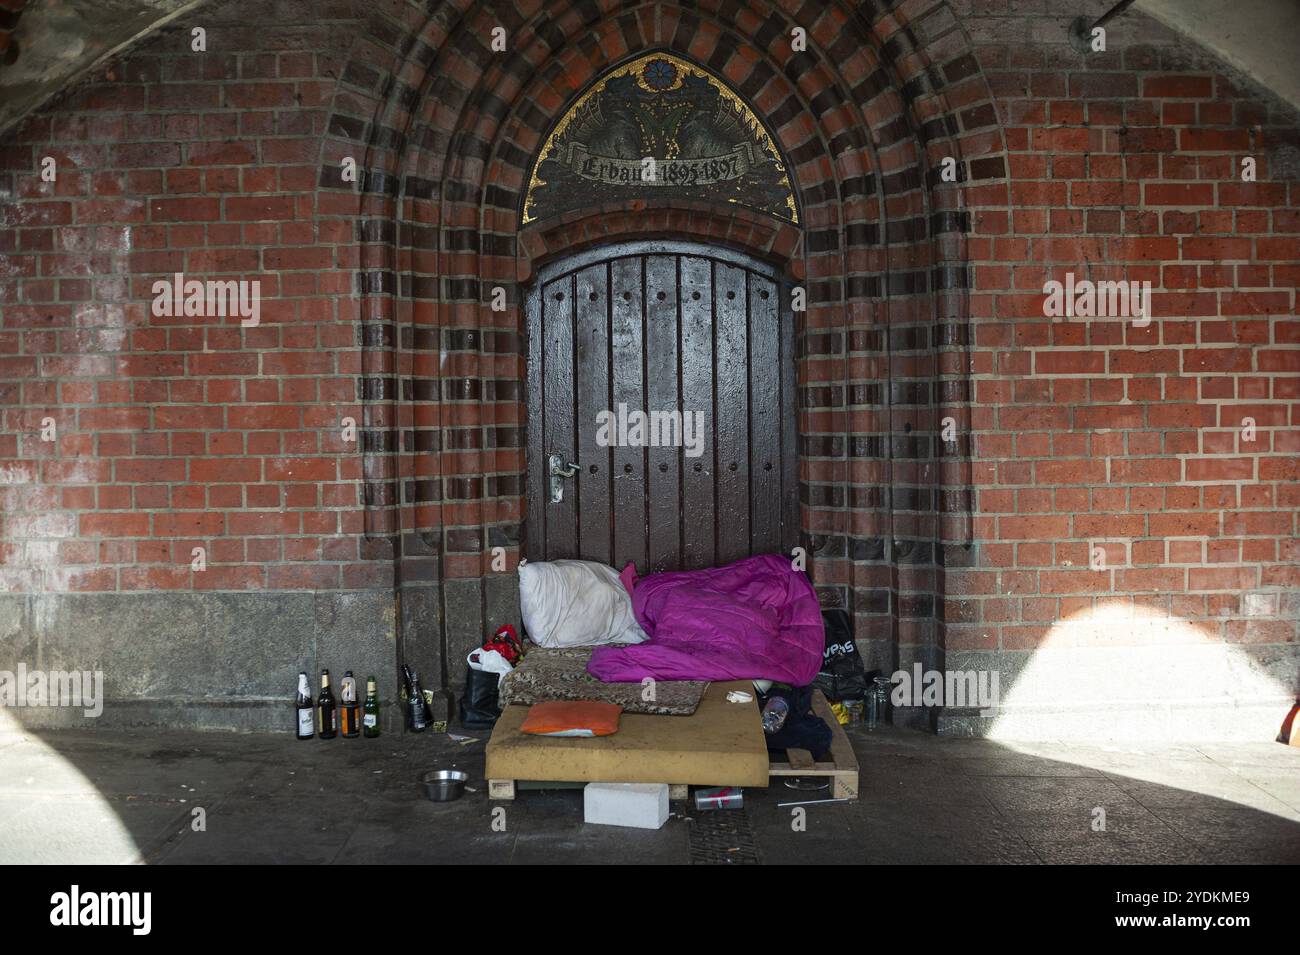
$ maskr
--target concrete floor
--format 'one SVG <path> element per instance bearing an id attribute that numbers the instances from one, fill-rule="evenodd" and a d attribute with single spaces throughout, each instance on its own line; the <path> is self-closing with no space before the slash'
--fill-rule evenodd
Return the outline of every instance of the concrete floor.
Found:
<path id="1" fill-rule="evenodd" d="M 689 862 L 712 831 L 718 859 L 742 860 L 713 828 L 720 823 L 748 822 L 758 861 L 813 863 L 1300 863 L 1300 750 L 1269 742 L 1145 747 L 1043 743 L 1031 745 L 940 738 L 903 730 L 849 733 L 862 763 L 861 801 L 806 807 L 806 831 L 793 831 L 791 810 L 775 803 L 812 796 L 778 787 L 746 791 L 744 816 L 723 820 L 681 804 L 662 831 L 643 831 L 584 825 L 580 790 L 524 791 L 515 803 L 489 803 L 482 775 L 484 742 L 458 746 L 441 733 L 374 739 L 299 742 L 286 735 L 101 730 L 33 732 L 0 729 L 0 863 L 374 863 Z M 430 804 L 419 795 L 413 782 L 420 770 L 454 766 L 470 771 L 472 791 L 456 803 Z M 505 806 L 505 832 L 494 831 L 492 808 Z M 1098 807 L 1105 812 L 1105 831 L 1093 831 Z"/>

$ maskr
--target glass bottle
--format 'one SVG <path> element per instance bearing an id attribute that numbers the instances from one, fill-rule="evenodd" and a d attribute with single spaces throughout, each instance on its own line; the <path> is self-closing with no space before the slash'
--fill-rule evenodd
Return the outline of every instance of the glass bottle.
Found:
<path id="1" fill-rule="evenodd" d="M 345 738 L 357 738 L 360 734 L 360 705 L 357 698 L 356 680 L 349 669 L 341 681 L 340 690 L 341 705 L 339 710 L 341 735 Z"/>
<path id="2" fill-rule="evenodd" d="M 367 693 L 364 705 L 364 711 L 362 721 L 362 733 L 365 738 L 376 738 L 380 736 L 380 703 L 377 693 L 377 680 L 372 674 L 367 680 Z"/>
<path id="3" fill-rule="evenodd" d="M 335 698 L 330 685 L 330 678 L 328 669 L 323 669 L 321 679 L 321 689 L 317 704 L 317 726 L 318 734 L 321 739 L 332 739 L 337 735 Z"/>
<path id="4" fill-rule="evenodd" d="M 297 736 L 299 740 L 313 739 L 315 735 L 315 720 L 314 707 L 307 672 L 300 672 L 296 696 Z"/>

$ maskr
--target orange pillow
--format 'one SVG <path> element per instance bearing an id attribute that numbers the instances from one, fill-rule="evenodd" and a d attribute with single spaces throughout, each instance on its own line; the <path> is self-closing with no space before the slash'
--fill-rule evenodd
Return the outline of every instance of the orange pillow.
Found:
<path id="1" fill-rule="evenodd" d="M 610 735 L 617 732 L 622 707 L 616 704 L 594 701 L 549 701 L 532 705 L 520 729 L 524 733 L 534 735 L 569 737 L 589 737 Z"/>

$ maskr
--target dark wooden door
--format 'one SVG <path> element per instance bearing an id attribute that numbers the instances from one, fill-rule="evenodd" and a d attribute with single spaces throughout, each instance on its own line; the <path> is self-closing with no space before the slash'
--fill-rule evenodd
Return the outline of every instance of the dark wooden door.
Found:
<path id="1" fill-rule="evenodd" d="M 644 242 L 582 253 L 543 269 L 528 298 L 528 503 L 525 555 L 534 560 L 580 557 L 622 567 L 631 560 L 642 573 L 713 566 L 763 552 L 788 552 L 796 545 L 798 515 L 793 325 L 773 269 L 736 253 L 686 243 Z M 697 415 L 698 440 L 688 445 L 684 417 L 677 447 L 653 442 L 674 437 L 671 412 Z M 551 460 L 573 475 L 558 478 L 563 499 L 553 501 Z M 637 412 L 647 426 L 638 435 Z"/>

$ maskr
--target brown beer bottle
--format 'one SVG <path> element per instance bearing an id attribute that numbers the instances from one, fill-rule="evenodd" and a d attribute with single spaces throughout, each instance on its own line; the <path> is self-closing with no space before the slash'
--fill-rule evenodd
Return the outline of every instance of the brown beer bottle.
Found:
<path id="1" fill-rule="evenodd" d="M 317 724 L 318 736 L 322 739 L 333 739 L 337 734 L 336 705 L 334 695 L 330 685 L 329 669 L 323 669 L 321 677 L 321 689 L 317 703 Z"/>
<path id="2" fill-rule="evenodd" d="M 341 682 L 340 689 L 341 702 L 340 711 L 340 731 L 342 736 L 346 738 L 357 738 L 360 734 L 360 706 L 357 699 L 357 686 L 351 670 L 347 670 Z"/>

